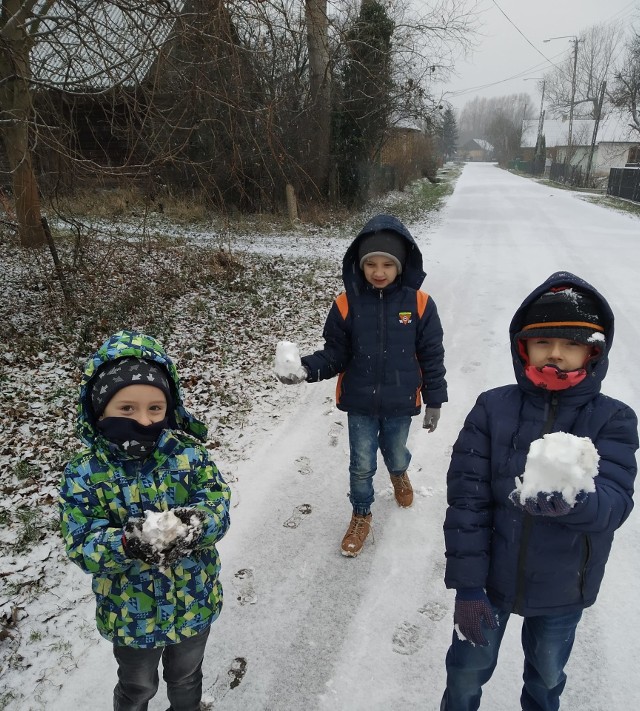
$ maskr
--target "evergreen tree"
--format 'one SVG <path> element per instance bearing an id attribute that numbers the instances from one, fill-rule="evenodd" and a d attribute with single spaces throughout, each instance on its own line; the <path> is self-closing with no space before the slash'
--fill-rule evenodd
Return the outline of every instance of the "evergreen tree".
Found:
<path id="1" fill-rule="evenodd" d="M 458 129 L 455 114 L 450 106 L 444 111 L 440 134 L 442 155 L 445 161 L 449 160 L 454 157 L 457 148 L 458 138 Z"/>
<path id="2" fill-rule="evenodd" d="M 374 0 L 362 3 L 359 17 L 347 36 L 347 57 L 341 73 L 341 96 L 334 117 L 333 135 L 338 177 L 338 189 L 341 200 L 348 204 L 364 200 L 367 196 L 369 167 L 388 127 L 391 102 L 390 97 L 392 84 L 391 71 L 391 39 L 395 26 L 381 3 Z"/>

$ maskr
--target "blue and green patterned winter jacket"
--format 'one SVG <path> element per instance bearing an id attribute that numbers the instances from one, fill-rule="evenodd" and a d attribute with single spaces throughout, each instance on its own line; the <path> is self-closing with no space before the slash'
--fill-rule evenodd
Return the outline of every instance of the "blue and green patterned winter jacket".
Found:
<path id="1" fill-rule="evenodd" d="M 201 442 L 206 440 L 206 427 L 185 409 L 175 366 L 155 339 L 134 331 L 121 331 L 110 338 L 88 362 L 81 383 L 78 410 L 78 434 L 87 447 L 73 458 L 66 467 L 60 493 L 61 529 L 69 558 L 92 577 L 97 606 L 96 619 L 100 634 L 119 645 L 144 648 L 174 644 L 204 631 L 219 615 L 222 604 L 222 590 L 219 580 L 220 563 L 215 543 L 223 537 L 229 525 L 230 490 Z M 142 461 L 118 454 L 97 431 L 89 401 L 90 386 L 97 371 L 105 362 L 131 356 L 149 359 L 163 366 L 168 371 L 173 395 L 172 427 L 163 431 L 151 456 Z M 123 527 L 130 517 L 143 517 L 146 511 L 165 511 L 180 506 L 194 506 L 206 514 L 204 533 L 191 555 L 166 568 L 149 565 L 139 560 L 128 558 L 122 545 Z"/>

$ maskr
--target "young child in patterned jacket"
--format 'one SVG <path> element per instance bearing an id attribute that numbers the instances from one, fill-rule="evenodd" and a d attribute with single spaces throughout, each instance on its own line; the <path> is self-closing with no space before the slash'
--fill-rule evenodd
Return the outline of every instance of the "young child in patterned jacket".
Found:
<path id="1" fill-rule="evenodd" d="M 198 709 L 202 691 L 202 663 L 210 626 L 220 613 L 223 598 L 219 577 L 220 562 L 215 544 L 223 537 L 229 525 L 230 490 L 201 442 L 206 441 L 206 427 L 184 408 L 178 375 L 174 364 L 156 339 L 135 331 L 120 331 L 109 338 L 88 361 L 80 387 L 77 430 L 86 447 L 66 466 L 60 492 L 61 529 L 69 558 L 92 577 L 97 607 L 96 617 L 99 633 L 113 643 L 113 652 L 118 665 L 118 682 L 114 690 L 114 710 L 132 711 L 145 708 L 158 689 L 158 666 L 161 658 L 171 709 Z"/>
<path id="2" fill-rule="evenodd" d="M 378 448 L 382 453 L 399 506 L 406 508 L 413 503 L 413 489 L 407 473 L 411 457 L 407 442 L 412 417 L 420 414 L 422 402 L 426 405 L 422 426 L 431 433 L 436 429 L 442 403 L 447 401 L 444 360 L 443 332 L 434 299 L 419 289 L 425 277 L 421 252 L 408 229 L 393 215 L 381 214 L 368 221 L 347 250 L 343 259 L 343 279 L 346 290 L 334 300 L 324 328 L 324 348 L 301 359 L 292 373 L 276 373 L 282 383 L 314 382 L 338 376 L 336 395 L 338 409 L 348 412 L 350 456 L 350 499 L 352 506 L 351 521 L 340 546 L 343 556 L 354 557 L 360 553 L 371 528 L 371 505 L 374 500 L 373 478 L 376 472 Z"/>

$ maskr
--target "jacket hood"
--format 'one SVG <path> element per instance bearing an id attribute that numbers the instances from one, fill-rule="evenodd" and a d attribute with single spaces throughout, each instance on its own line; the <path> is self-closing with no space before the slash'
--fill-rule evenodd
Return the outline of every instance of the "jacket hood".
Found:
<path id="1" fill-rule="evenodd" d="M 359 265 L 358 253 L 361 240 L 366 236 L 379 231 L 393 231 L 407 241 L 407 255 L 404 267 L 397 281 L 404 286 L 419 289 L 426 275 L 423 269 L 423 260 L 422 255 L 415 240 L 409 231 L 400 220 L 391 215 L 385 214 L 379 214 L 368 221 L 355 238 L 347 250 L 343 259 L 343 280 L 347 293 L 357 293 L 369 286 Z"/>
<path id="2" fill-rule="evenodd" d="M 172 393 L 173 409 L 168 414 L 171 428 L 179 429 L 201 441 L 206 441 L 207 433 L 206 425 L 197 419 L 185 409 L 178 375 L 175 365 L 155 338 L 136 331 L 123 330 L 116 333 L 106 340 L 86 363 L 80 386 L 76 428 L 78 436 L 89 447 L 93 446 L 98 435 L 95 425 L 95 417 L 90 402 L 90 389 L 99 369 L 106 363 L 125 357 L 135 357 L 150 360 L 162 366 L 167 372 Z"/>
<path id="3" fill-rule="evenodd" d="M 590 295 L 599 305 L 603 318 L 605 343 L 600 355 L 588 368 L 589 377 L 574 388 L 581 391 L 585 388 L 598 391 L 608 369 L 608 355 L 614 338 L 614 316 L 610 306 L 604 297 L 590 284 L 574 274 L 564 271 L 559 271 L 554 273 L 528 295 L 517 310 L 511 322 L 509 330 L 512 356 L 516 378 L 519 384 L 529 389 L 537 389 L 526 377 L 524 371 L 525 365 L 519 352 L 516 336 L 522 329 L 525 315 L 530 305 L 546 292 L 555 287 L 566 286 L 571 286 Z"/>

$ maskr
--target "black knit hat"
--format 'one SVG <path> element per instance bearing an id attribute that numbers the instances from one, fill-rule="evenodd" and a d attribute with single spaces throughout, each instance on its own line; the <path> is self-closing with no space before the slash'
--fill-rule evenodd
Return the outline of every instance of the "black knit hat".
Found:
<path id="1" fill-rule="evenodd" d="M 405 238 L 393 231 L 380 231 L 365 236 L 361 239 L 358 250 L 359 265 L 362 269 L 365 258 L 372 256 L 383 256 L 390 257 L 394 262 L 398 270 L 398 275 L 402 273 L 407 254 L 407 246 Z"/>
<path id="2" fill-rule="evenodd" d="M 90 392 L 91 404 L 96 418 L 100 417 L 108 403 L 118 391 L 125 387 L 138 384 L 151 385 L 160 389 L 164 394 L 167 400 L 167 405 L 171 407 L 172 397 L 168 375 L 162 366 L 152 361 L 133 357 L 124 357 L 108 362 L 99 369 L 94 379 Z"/>
<path id="3" fill-rule="evenodd" d="M 598 302 L 592 295 L 576 290 L 573 286 L 555 288 L 543 294 L 529 306 L 524 316 L 522 326 L 516 338 L 563 338 L 589 345 L 604 345 L 604 319 Z"/>

